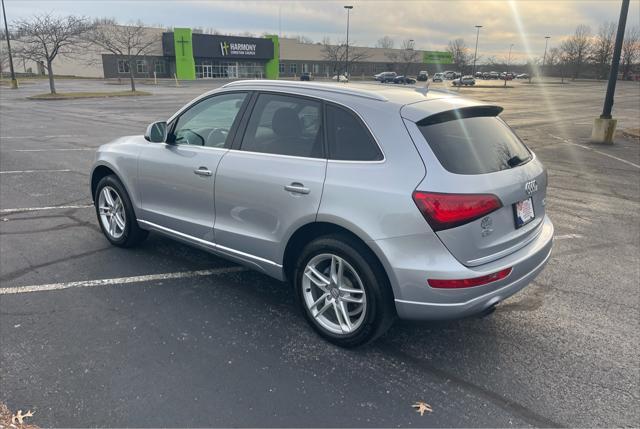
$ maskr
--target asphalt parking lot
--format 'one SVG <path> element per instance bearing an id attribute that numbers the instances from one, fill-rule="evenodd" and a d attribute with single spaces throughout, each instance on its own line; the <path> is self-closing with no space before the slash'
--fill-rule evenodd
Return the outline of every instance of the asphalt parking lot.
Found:
<path id="1" fill-rule="evenodd" d="M 140 247 L 126 250 L 110 246 L 99 230 L 89 195 L 89 170 L 96 147 L 121 135 L 141 134 L 149 122 L 165 119 L 184 103 L 220 83 L 199 81 L 182 87 L 140 85 L 155 95 L 148 97 L 29 102 L 25 96 L 47 91 L 47 81 L 37 81 L 15 91 L 0 87 L 0 401 L 13 409 L 36 410 L 33 422 L 42 426 L 173 426 L 467 426 L 640 426 L 640 142 L 620 135 L 614 147 L 588 143 L 593 118 L 600 114 L 605 82 L 582 82 L 563 85 L 528 85 L 516 82 L 513 89 L 462 88 L 460 93 L 503 105 L 503 116 L 549 168 L 548 212 L 557 228 L 554 254 L 544 272 L 521 293 L 505 301 L 490 317 L 441 323 L 397 323 L 383 339 L 358 350 L 343 350 L 328 344 L 313 333 L 294 306 L 289 286 L 154 234 Z M 620 129 L 640 128 L 640 87 L 637 83 L 619 82 L 614 110 Z M 58 90 L 114 90 L 99 81 L 58 80 Z M 410 406 L 418 400 L 429 403 L 434 411 L 421 416 Z M 75 287 L 68 283 L 102 279 L 93 287 Z M 58 290 L 37 291 L 39 285 L 60 284 Z"/>

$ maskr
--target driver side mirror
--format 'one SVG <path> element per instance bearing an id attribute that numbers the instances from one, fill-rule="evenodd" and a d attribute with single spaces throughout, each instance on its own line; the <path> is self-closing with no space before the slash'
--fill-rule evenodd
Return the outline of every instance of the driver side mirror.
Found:
<path id="1" fill-rule="evenodd" d="M 167 122 L 154 122 L 148 126 L 144 135 L 144 138 L 148 141 L 155 143 L 162 143 L 167 141 L 168 133 Z"/>

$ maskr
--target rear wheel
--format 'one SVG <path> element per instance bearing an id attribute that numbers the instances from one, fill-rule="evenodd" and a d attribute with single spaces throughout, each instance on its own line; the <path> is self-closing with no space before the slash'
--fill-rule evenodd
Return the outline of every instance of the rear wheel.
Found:
<path id="1" fill-rule="evenodd" d="M 146 239 L 148 232 L 139 228 L 131 202 L 128 195 L 119 179 L 112 174 L 101 179 L 97 186 L 94 201 L 97 216 L 102 232 L 111 244 L 121 247 L 131 247 Z"/>
<path id="2" fill-rule="evenodd" d="M 296 265 L 293 279 L 297 300 L 311 326 L 324 338 L 337 345 L 344 347 L 354 347 L 372 341 L 384 333 L 391 325 L 395 317 L 393 298 L 386 275 L 375 258 L 365 246 L 345 235 L 334 235 L 319 238 L 311 242 L 304 248 Z"/>

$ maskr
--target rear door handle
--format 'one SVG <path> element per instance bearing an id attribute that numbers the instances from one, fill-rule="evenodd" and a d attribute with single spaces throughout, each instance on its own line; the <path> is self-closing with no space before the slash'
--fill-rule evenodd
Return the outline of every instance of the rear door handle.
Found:
<path id="1" fill-rule="evenodd" d="M 205 176 L 212 176 L 212 171 L 208 170 L 207 167 L 199 167 L 198 169 L 194 170 L 194 172 L 196 175 Z"/>
<path id="2" fill-rule="evenodd" d="M 284 189 L 289 192 L 304 194 L 308 194 L 310 193 L 310 189 L 306 187 L 305 188 L 303 184 L 296 182 L 294 182 L 289 185 L 284 186 Z"/>

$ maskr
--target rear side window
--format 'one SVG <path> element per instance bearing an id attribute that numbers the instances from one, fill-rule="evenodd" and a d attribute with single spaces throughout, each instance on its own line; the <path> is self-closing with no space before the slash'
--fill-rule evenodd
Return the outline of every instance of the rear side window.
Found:
<path id="1" fill-rule="evenodd" d="M 371 135 L 362 122 L 356 117 L 354 113 L 340 107 L 332 105 L 327 105 L 326 110 L 327 129 L 329 150 L 330 159 L 339 160 L 362 161 L 378 161 L 383 159 L 381 151 Z"/>
<path id="2" fill-rule="evenodd" d="M 484 174 L 512 168 L 525 163 L 531 159 L 531 154 L 526 147 L 503 121 L 496 117 L 489 116 L 469 117 L 425 125 L 418 124 L 419 129 L 441 164 L 447 170 L 453 173 L 470 175 L 477 174 Z"/>

